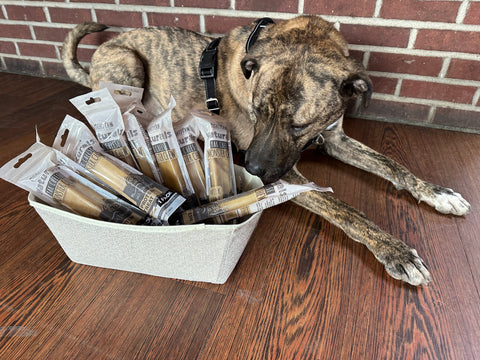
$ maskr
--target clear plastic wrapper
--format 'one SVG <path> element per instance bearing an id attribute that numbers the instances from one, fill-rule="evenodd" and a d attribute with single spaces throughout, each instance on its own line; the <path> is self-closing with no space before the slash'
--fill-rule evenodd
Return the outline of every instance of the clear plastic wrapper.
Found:
<path id="1" fill-rule="evenodd" d="M 140 170 L 145 174 L 159 183 L 165 183 L 159 169 L 151 143 L 147 133 L 138 118 L 147 118 L 145 108 L 140 104 L 133 104 L 127 111 L 123 113 L 123 117 L 124 121 L 127 138 L 131 149 L 138 164 Z"/>
<path id="2" fill-rule="evenodd" d="M 210 202 L 235 195 L 236 190 L 230 134 L 229 130 L 220 116 L 216 115 L 204 110 L 195 109 L 191 112 L 192 126 L 196 132 L 200 132 L 204 140 L 204 166 L 206 182 L 206 190 L 208 198 Z"/>
<path id="3" fill-rule="evenodd" d="M 173 127 L 171 113 L 175 105 L 175 101 L 172 96 L 168 108 L 158 116 L 155 116 L 151 122 L 147 125 L 147 130 L 160 172 L 164 181 L 165 186 L 180 193 L 191 201 L 194 197 L 194 189 L 189 177 L 187 169 L 181 153 L 180 149 Z"/>
<path id="4" fill-rule="evenodd" d="M 100 81 L 99 87 L 108 89 L 111 95 L 119 107 L 122 114 L 127 140 L 138 167 L 141 172 L 159 183 L 163 183 L 163 179 L 158 168 L 150 141 L 148 135 L 143 127 L 142 123 L 149 123 L 153 117 L 145 108 L 142 103 L 142 98 L 144 89 L 136 87 L 123 85 Z M 139 119 L 143 120 L 140 123 Z"/>
<path id="5" fill-rule="evenodd" d="M 231 197 L 219 200 L 186 211 L 171 219 L 171 222 L 177 224 L 192 224 L 202 222 L 213 217 L 216 223 L 224 223 L 232 219 L 255 213 L 287 201 L 292 199 L 305 191 L 332 191 L 332 188 L 322 188 L 313 183 L 309 183 L 300 185 L 296 184 L 291 184 L 282 180 L 273 183 L 269 184 L 257 189 L 248 191 Z"/>
<path id="6" fill-rule="evenodd" d="M 175 132 L 186 167 L 199 204 L 208 203 L 208 198 L 206 190 L 206 182 L 203 161 L 203 152 L 197 140 L 198 134 L 194 131 L 192 122 L 191 121 L 191 117 L 188 117 L 180 123 L 175 125 Z"/>
<path id="7" fill-rule="evenodd" d="M 178 210 L 185 200 L 181 195 L 157 183 L 137 170 L 102 151 L 100 146 L 86 125 L 71 116 L 67 116 L 64 120 L 55 139 L 53 147 L 65 154 L 96 177 L 100 181 L 113 189 L 133 204 L 154 218 L 166 222 L 173 213 Z"/>
<path id="8" fill-rule="evenodd" d="M 128 224 L 142 224 L 149 223 L 150 219 L 146 213 L 99 187 L 80 175 L 58 160 L 63 157 L 58 151 L 41 143 L 37 142 L 26 151 L 10 161 L 0 169 L 0 177 L 32 193 L 49 205 L 63 209 L 67 209 L 79 215 L 91 218 L 112 222 Z"/>
<path id="9" fill-rule="evenodd" d="M 109 82 L 101 81 L 99 83 L 99 88 L 102 89 L 104 88 L 108 90 L 118 106 L 122 114 L 130 108 L 133 104 L 142 102 L 142 100 L 144 89 L 142 88 L 124 85 Z"/>
<path id="10" fill-rule="evenodd" d="M 119 107 L 111 95 L 108 89 L 104 88 L 99 90 L 95 91 L 70 99 L 71 103 L 82 113 L 95 131 L 97 138 L 103 149 L 112 155 L 133 167 L 137 168 L 137 164 L 129 147 L 125 132 L 125 128 L 122 115 Z"/>

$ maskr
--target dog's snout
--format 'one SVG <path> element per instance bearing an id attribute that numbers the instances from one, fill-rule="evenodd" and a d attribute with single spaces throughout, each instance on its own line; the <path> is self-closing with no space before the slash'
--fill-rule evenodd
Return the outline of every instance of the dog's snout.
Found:
<path id="1" fill-rule="evenodd" d="M 245 164 L 245 167 L 248 172 L 253 175 L 255 175 L 261 178 L 265 173 L 265 169 L 258 163 L 253 161 L 249 161 L 247 160 Z"/>

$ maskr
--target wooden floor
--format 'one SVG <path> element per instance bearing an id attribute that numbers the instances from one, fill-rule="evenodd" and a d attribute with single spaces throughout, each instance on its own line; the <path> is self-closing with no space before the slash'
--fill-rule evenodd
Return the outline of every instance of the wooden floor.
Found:
<path id="1" fill-rule="evenodd" d="M 319 218 L 289 203 L 267 210 L 230 278 L 223 286 L 176 280 L 79 265 L 70 261 L 35 211 L 28 205 L 26 192 L 0 180 L 0 359 L 276 359 L 480 359 L 480 135 L 451 132 L 393 124 L 347 119 L 345 126 L 347 134 L 392 157 L 422 177 L 460 192 L 472 205 L 472 213 L 462 218 L 441 215 L 380 179 L 308 150 L 303 156 L 298 168 L 321 186 L 332 186 L 338 197 L 360 209 L 377 224 L 417 249 L 435 279 L 428 287 L 416 288 L 390 278 L 364 246 L 352 242 L 340 231 Z M 0 73 L 0 165 L 25 150 L 33 141 L 35 123 L 44 142 L 50 144 L 65 114 L 78 115 L 67 100 L 87 90 L 73 83 Z"/>

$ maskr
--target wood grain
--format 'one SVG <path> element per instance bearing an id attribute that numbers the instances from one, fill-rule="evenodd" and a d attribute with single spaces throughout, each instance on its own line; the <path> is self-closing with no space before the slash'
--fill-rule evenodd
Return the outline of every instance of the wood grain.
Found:
<path id="1" fill-rule="evenodd" d="M 480 136 L 394 124 L 348 119 L 344 122 L 346 133 L 395 159 L 426 180 L 453 188 L 472 203 L 472 213 L 463 218 L 441 215 L 380 179 L 311 150 L 304 152 L 299 169 L 319 185 L 333 187 L 336 196 L 358 208 L 381 227 L 416 248 L 427 264 L 435 280 L 427 287 L 415 288 L 390 278 L 365 247 L 350 240 L 338 229 L 295 205 L 284 204 L 266 211 L 229 280 L 224 286 L 176 280 L 80 265 L 70 261 L 42 221 L 28 204 L 25 192 L 0 180 L 0 359 L 375 359 L 480 359 L 480 250 L 479 246 L 480 220 Z M 83 87 L 67 82 L 0 73 L 1 88 L 0 139 L 0 164 L 4 163 L 28 147 L 34 140 L 34 124 L 38 125 L 40 135 L 47 144 L 51 142 L 60 123 L 67 113 L 80 117 L 67 100 L 86 91 Z"/>

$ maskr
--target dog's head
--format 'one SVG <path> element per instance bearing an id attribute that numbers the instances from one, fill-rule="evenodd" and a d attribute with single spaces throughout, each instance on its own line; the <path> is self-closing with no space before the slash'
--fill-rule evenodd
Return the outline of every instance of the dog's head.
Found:
<path id="1" fill-rule="evenodd" d="M 249 172 L 259 176 L 266 183 L 276 181 L 295 165 L 299 159 L 301 151 L 313 138 L 343 115 L 348 99 L 355 95 L 363 95 L 363 104 L 367 105 L 371 95 L 372 85 L 362 66 L 349 57 L 346 43 L 338 32 L 329 24 L 317 17 L 303 17 L 274 25 L 265 29 L 266 35 L 258 40 L 256 44 L 242 60 L 240 65 L 249 87 L 249 116 L 254 126 L 254 134 L 246 153 L 246 167 Z"/>

